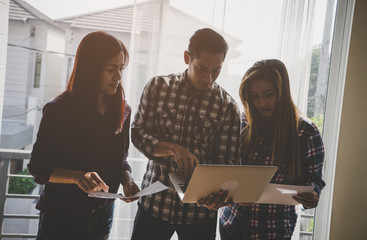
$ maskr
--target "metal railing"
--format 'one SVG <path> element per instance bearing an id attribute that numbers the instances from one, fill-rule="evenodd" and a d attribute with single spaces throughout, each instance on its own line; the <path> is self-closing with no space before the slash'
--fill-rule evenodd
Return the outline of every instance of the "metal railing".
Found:
<path id="1" fill-rule="evenodd" d="M 4 227 L 3 229 L 5 219 L 38 219 L 40 215 L 36 214 L 23 214 L 5 213 L 5 203 L 7 199 L 38 199 L 40 195 L 30 194 L 14 194 L 8 193 L 9 181 L 10 177 L 24 177 L 22 178 L 33 177 L 29 175 L 24 175 L 14 174 L 10 173 L 11 160 L 25 160 L 30 158 L 31 150 L 25 150 L 3 149 L 0 148 L 0 209 L 0 240 L 7 238 L 35 238 L 37 234 L 23 233 L 3 233 Z M 312 237 L 313 232 L 299 231 L 299 239 L 302 239 L 302 237 Z M 301 217 L 302 218 L 307 218 L 309 219 L 314 217 L 314 214 L 302 213 L 301 211 L 299 221 Z M 129 158 L 133 162 L 142 162 L 147 161 L 143 158 Z"/>
<path id="2" fill-rule="evenodd" d="M 314 218 L 314 214 L 300 213 L 300 219 L 303 218 L 312 219 Z M 300 238 L 302 238 L 304 236 L 313 236 L 313 232 L 304 231 L 300 231 L 299 234 L 300 234 Z"/>
<path id="3" fill-rule="evenodd" d="M 6 207 L 9 203 L 13 205 L 12 201 L 15 201 L 12 199 L 31 199 L 38 200 L 40 196 L 37 194 L 17 194 L 9 193 L 10 188 L 9 187 L 12 178 L 32 178 L 32 175 L 25 175 L 15 174 L 10 171 L 12 162 L 16 161 L 29 160 L 31 152 L 30 150 L 2 149 L 0 147 L 0 240 L 5 239 L 32 239 L 36 238 L 36 234 L 29 233 L 29 227 L 27 232 L 25 231 L 21 233 L 14 233 L 14 231 L 8 232 L 10 224 L 6 225 L 5 222 L 10 219 L 13 220 L 25 220 L 38 219 L 39 217 L 38 213 L 29 214 L 25 213 L 20 214 L 16 213 L 10 213 L 6 212 L 7 208 Z M 129 157 L 130 164 L 134 163 L 141 164 L 145 165 L 147 160 L 144 158 L 137 158 Z M 139 174 L 133 178 L 136 179 L 136 183 L 140 186 L 141 183 L 142 173 Z M 12 225 L 11 228 L 12 229 L 19 227 L 21 225 Z M 135 171 L 135 176 L 137 172 L 142 172 L 140 171 Z M 34 205 L 30 207 L 34 209 Z M 24 229 L 24 225 L 20 227 Z M 131 221 L 134 219 L 128 219 Z"/>
<path id="4" fill-rule="evenodd" d="M 5 206 L 6 200 L 10 198 L 15 199 L 38 199 L 40 195 L 24 194 L 9 194 L 8 191 L 9 184 L 8 183 L 10 177 L 33 177 L 29 175 L 25 175 L 11 174 L 10 171 L 11 160 L 22 160 L 30 158 L 30 150 L 0 149 L 0 204 L 0 239 L 7 238 L 35 238 L 37 234 L 21 233 L 3 233 L 4 219 L 38 219 L 40 215 L 36 214 L 13 214 L 5 213 Z"/>

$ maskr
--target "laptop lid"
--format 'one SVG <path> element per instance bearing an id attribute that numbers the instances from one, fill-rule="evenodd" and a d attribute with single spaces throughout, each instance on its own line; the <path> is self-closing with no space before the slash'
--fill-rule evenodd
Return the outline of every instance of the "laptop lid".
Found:
<path id="1" fill-rule="evenodd" d="M 199 164 L 195 169 L 190 181 L 185 192 L 186 186 L 183 177 L 176 173 L 170 173 L 169 175 L 174 186 L 183 203 L 196 203 L 201 198 L 207 197 L 210 193 L 219 191 L 220 189 L 228 191 L 234 202 L 254 202 L 258 201 L 266 187 L 277 170 L 277 166 L 249 165 L 226 165 L 204 164 Z"/>

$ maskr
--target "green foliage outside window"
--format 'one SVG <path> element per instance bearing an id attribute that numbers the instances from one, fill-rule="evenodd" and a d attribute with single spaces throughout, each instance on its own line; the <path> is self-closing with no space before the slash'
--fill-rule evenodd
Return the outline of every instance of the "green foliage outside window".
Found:
<path id="1" fill-rule="evenodd" d="M 307 116 L 316 124 L 321 134 L 323 130 L 324 114 L 314 112 L 316 99 L 316 90 L 318 82 L 318 77 L 320 58 L 321 50 L 321 46 L 316 45 L 318 46 L 314 46 L 314 48 L 312 51 L 311 69 L 310 74 L 309 90 L 308 95 Z"/>
<path id="2" fill-rule="evenodd" d="M 311 218 L 308 224 L 307 231 L 308 232 L 313 232 L 314 223 L 314 219 L 312 218 Z"/>
<path id="3" fill-rule="evenodd" d="M 27 177 L 13 177 L 13 176 L 9 178 L 9 184 L 8 193 L 11 194 L 30 194 L 32 190 L 36 187 L 37 184 L 35 182 L 33 178 Z M 22 171 L 17 173 L 17 174 L 22 175 L 30 175 L 30 174 L 27 168 Z"/>
<path id="4" fill-rule="evenodd" d="M 320 133 L 322 133 L 323 129 L 324 115 L 325 114 L 319 114 L 318 116 L 314 116 L 310 118 L 315 124 L 317 127 Z"/>
<path id="5" fill-rule="evenodd" d="M 315 46 L 313 50 L 312 51 L 312 55 L 311 66 L 310 75 L 309 86 L 308 97 L 307 116 L 309 117 L 314 115 L 315 100 L 317 84 L 318 71 L 319 69 L 320 55 L 321 51 L 320 46 Z"/>

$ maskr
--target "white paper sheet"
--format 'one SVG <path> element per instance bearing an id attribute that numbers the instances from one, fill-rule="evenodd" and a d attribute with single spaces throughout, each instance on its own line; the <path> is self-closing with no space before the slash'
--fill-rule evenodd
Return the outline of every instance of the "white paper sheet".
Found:
<path id="1" fill-rule="evenodd" d="M 137 193 L 133 196 L 129 197 L 126 197 L 119 193 L 111 193 L 99 192 L 95 192 L 88 194 L 89 197 L 102 198 L 118 198 L 123 199 L 134 198 L 149 195 L 157 193 L 165 190 L 169 188 L 169 187 L 166 186 L 159 181 L 157 181 L 155 182 L 146 188 L 145 188 Z"/>
<path id="2" fill-rule="evenodd" d="M 301 186 L 293 185 L 273 184 L 269 183 L 259 200 L 256 203 L 280 204 L 287 205 L 296 205 L 301 204 L 292 198 L 292 197 L 298 194 L 299 193 L 308 192 L 312 192 L 314 188 L 314 186 Z"/>

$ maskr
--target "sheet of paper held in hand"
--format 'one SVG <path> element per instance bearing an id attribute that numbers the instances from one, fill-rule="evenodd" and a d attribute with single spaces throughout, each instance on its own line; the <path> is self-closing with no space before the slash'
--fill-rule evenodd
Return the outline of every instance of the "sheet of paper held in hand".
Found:
<path id="1" fill-rule="evenodd" d="M 157 181 L 155 182 L 134 195 L 135 196 L 127 197 L 123 196 L 122 194 L 116 193 L 107 193 L 102 191 L 100 192 L 95 192 L 88 194 L 89 197 L 104 198 L 118 198 L 123 199 L 134 198 L 149 195 L 157 193 L 165 190 L 169 188 L 169 187 L 166 186 L 159 181 Z"/>
<path id="2" fill-rule="evenodd" d="M 298 194 L 299 193 L 308 192 L 312 192 L 314 188 L 314 186 L 303 186 L 291 185 L 277 184 L 273 184 L 269 183 L 260 198 L 256 203 L 280 204 L 287 205 L 296 205 L 301 204 L 292 198 L 292 197 Z"/>

